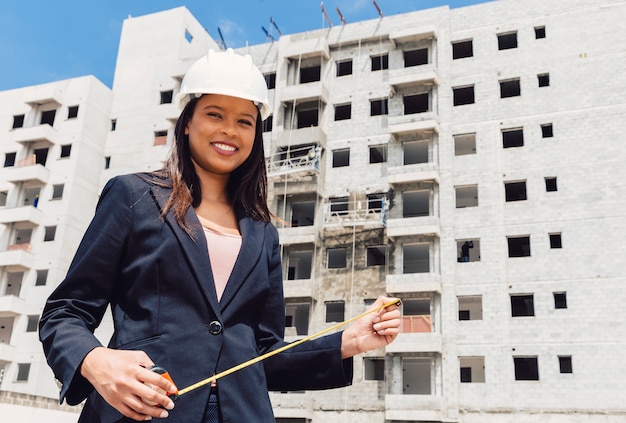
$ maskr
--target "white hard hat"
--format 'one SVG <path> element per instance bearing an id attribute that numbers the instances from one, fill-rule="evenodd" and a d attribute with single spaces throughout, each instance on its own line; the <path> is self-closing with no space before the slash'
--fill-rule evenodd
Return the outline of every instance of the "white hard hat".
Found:
<path id="1" fill-rule="evenodd" d="M 259 109 L 262 121 L 270 115 L 270 107 L 268 97 L 268 91 L 265 79 L 259 69 L 253 64 L 252 59 L 249 55 L 242 56 L 237 54 L 231 48 L 220 53 L 210 49 L 207 55 L 198 60 L 189 68 L 182 81 L 180 90 L 175 99 L 177 105 L 182 110 L 191 99 L 199 97 L 203 94 L 221 94 L 251 100 Z"/>

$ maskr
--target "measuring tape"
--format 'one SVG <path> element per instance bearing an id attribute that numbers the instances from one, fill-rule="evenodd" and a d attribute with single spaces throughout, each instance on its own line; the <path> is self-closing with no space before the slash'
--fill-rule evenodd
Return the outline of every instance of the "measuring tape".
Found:
<path id="1" fill-rule="evenodd" d="M 312 335 L 291 343 L 279 348 L 230 368 L 220 373 L 214 375 L 175 392 L 165 394 L 174 401 L 183 395 L 189 392 L 211 383 L 218 379 L 231 374 L 251 365 L 259 362 L 273 356 L 332 331 L 361 318 L 369 314 L 375 313 L 383 309 L 393 305 L 400 305 L 401 302 L 398 298 L 374 309 L 370 310 L 350 319 L 332 326 Z M 160 367 L 154 366 L 152 370 L 173 382 L 167 371 Z"/>

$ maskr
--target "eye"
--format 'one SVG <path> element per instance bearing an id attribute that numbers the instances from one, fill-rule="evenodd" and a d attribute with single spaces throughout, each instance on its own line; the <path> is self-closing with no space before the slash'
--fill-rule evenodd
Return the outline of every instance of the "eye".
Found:
<path id="1" fill-rule="evenodd" d="M 238 122 L 240 123 L 248 126 L 253 126 L 253 125 L 252 121 L 246 119 L 242 119 Z"/>
<path id="2" fill-rule="evenodd" d="M 222 118 L 221 117 L 221 115 L 219 113 L 215 112 L 209 112 L 208 111 L 207 116 L 212 117 L 218 119 Z"/>

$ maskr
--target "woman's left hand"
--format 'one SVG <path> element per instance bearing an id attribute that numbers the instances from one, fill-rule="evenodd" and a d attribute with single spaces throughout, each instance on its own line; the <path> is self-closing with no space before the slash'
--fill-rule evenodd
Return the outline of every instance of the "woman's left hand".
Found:
<path id="1" fill-rule="evenodd" d="M 342 333 L 342 358 L 348 358 L 367 351 L 383 347 L 394 341 L 400 331 L 401 315 L 399 308 L 399 300 L 394 298 L 384 297 L 379 297 L 370 308 L 372 310 L 379 308 L 383 305 L 397 300 L 398 302 L 382 309 L 375 313 L 368 314 L 357 320 L 347 329 Z"/>

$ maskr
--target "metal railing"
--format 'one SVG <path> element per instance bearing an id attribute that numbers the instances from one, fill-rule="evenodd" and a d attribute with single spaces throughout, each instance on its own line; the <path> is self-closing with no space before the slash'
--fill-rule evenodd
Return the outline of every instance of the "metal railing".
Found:
<path id="1" fill-rule="evenodd" d="M 338 202 L 324 203 L 323 208 L 324 226 L 360 226 L 369 224 L 373 224 L 382 226 L 386 226 L 386 200 L 373 200 L 375 201 Z"/>
<path id="2" fill-rule="evenodd" d="M 266 163 L 268 177 L 274 177 L 284 175 L 302 173 L 310 173 L 312 172 L 319 173 L 320 169 L 320 161 L 321 151 L 320 147 L 308 147 L 298 149 L 290 150 L 281 154 L 275 155 L 279 158 L 268 159 Z"/>

